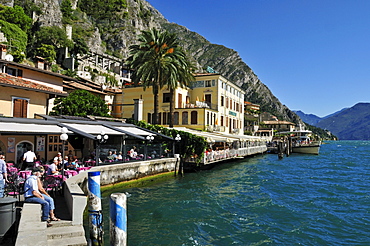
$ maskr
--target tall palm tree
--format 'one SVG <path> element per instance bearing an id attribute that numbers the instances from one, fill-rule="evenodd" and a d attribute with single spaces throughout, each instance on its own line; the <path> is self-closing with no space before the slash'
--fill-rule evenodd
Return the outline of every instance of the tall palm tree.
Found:
<path id="1" fill-rule="evenodd" d="M 149 29 L 151 30 L 142 31 L 138 38 L 139 44 L 130 46 L 130 56 L 126 62 L 129 68 L 133 69 L 132 80 L 135 84 L 143 83 L 144 90 L 148 87 L 152 86 L 154 97 L 154 111 L 153 124 L 157 124 L 159 122 L 158 117 L 159 107 L 158 98 L 159 90 L 165 86 L 166 86 L 173 91 L 178 85 L 178 83 L 182 84 L 186 83 L 192 79 L 190 62 L 187 59 L 185 54 L 178 43 L 176 35 L 168 32 L 161 32 L 155 28 Z M 171 117 L 171 122 L 173 122 L 173 117 Z"/>
<path id="2" fill-rule="evenodd" d="M 173 127 L 174 122 L 175 96 L 175 91 L 177 87 L 181 87 L 188 86 L 190 82 L 196 81 L 195 80 L 192 71 L 195 70 L 195 66 L 191 63 L 190 59 L 187 59 L 185 52 L 181 49 L 177 49 L 177 56 L 176 54 L 177 59 L 174 60 L 174 65 L 176 66 L 177 76 L 177 80 L 176 78 L 170 79 L 168 79 L 166 85 L 167 87 L 170 91 L 170 98 L 171 96 L 170 105 L 170 116 L 169 127 Z"/>

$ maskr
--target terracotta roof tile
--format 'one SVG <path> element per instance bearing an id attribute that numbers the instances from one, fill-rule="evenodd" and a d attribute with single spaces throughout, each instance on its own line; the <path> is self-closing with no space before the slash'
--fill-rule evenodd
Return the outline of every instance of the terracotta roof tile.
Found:
<path id="1" fill-rule="evenodd" d="M 33 82 L 20 78 L 4 73 L 0 73 L 0 85 L 5 86 L 19 88 L 43 92 L 50 94 L 62 94 L 67 95 L 67 92 L 66 92 L 59 90 L 40 84 Z"/>

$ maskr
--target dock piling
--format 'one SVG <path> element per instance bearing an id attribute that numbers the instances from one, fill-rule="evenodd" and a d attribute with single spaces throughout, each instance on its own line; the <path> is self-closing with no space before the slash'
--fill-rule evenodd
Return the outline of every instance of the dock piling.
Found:
<path id="1" fill-rule="evenodd" d="M 97 246 L 103 245 L 103 241 L 102 212 L 101 200 L 100 183 L 100 171 L 94 172 L 88 172 L 88 193 L 89 215 L 89 221 L 90 235 L 91 245 L 99 245 Z"/>
<path id="2" fill-rule="evenodd" d="M 127 197 L 125 193 L 113 193 L 110 197 L 110 246 L 126 246 L 127 244 Z"/>

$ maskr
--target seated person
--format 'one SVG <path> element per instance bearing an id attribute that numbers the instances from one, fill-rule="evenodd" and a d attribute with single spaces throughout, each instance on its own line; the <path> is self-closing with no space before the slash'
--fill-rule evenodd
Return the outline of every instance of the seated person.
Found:
<path id="1" fill-rule="evenodd" d="M 114 162 L 115 161 L 117 161 L 118 157 L 117 159 L 118 155 L 117 157 L 117 152 L 115 151 L 114 150 L 112 155 L 113 157 Z"/>
<path id="2" fill-rule="evenodd" d="M 60 152 L 54 157 L 53 161 L 54 159 L 54 162 L 57 161 L 56 164 L 58 167 L 59 169 L 60 167 L 63 162 L 63 158 Z"/>
<path id="3" fill-rule="evenodd" d="M 59 170 L 57 166 L 58 162 L 58 160 L 54 160 L 52 164 L 50 166 L 49 164 L 47 175 L 57 175 L 59 174 Z"/>
<path id="4" fill-rule="evenodd" d="M 37 179 L 38 185 L 38 189 L 39 191 L 47 202 L 49 203 L 50 207 L 50 211 L 49 213 L 51 222 L 52 221 L 60 221 L 60 219 L 56 217 L 54 213 L 55 207 L 53 198 L 47 193 L 43 187 L 42 181 L 41 181 L 40 177 L 43 176 L 44 172 L 43 170 L 39 168 L 39 171 L 41 175 Z"/>
<path id="5" fill-rule="evenodd" d="M 66 169 L 71 170 L 77 170 L 77 167 L 79 167 L 78 163 L 78 159 L 77 156 L 74 156 L 72 161 L 67 163 L 66 168 Z"/>
<path id="6" fill-rule="evenodd" d="M 157 153 L 154 149 L 151 154 L 151 158 L 154 158 L 152 159 L 156 158 L 157 154 Z"/>
<path id="7" fill-rule="evenodd" d="M 122 161 L 123 160 L 122 153 L 123 152 L 119 152 L 118 156 L 117 154 L 117 159 L 118 161 Z"/>
<path id="8" fill-rule="evenodd" d="M 134 145 L 133 147 L 130 151 L 130 158 L 132 159 L 136 159 L 137 157 L 137 153 L 136 148 Z"/>
<path id="9" fill-rule="evenodd" d="M 115 159 L 112 151 L 109 151 L 108 154 L 109 155 L 105 158 L 110 161 L 114 161 L 114 159 Z"/>
<path id="10" fill-rule="evenodd" d="M 68 163 L 69 161 L 69 157 L 67 156 L 66 155 L 62 163 L 64 164 L 64 168 Z"/>
<path id="11" fill-rule="evenodd" d="M 47 222 L 47 227 L 51 226 L 49 219 L 48 221 L 50 210 L 50 205 L 48 201 L 46 201 L 44 196 L 40 193 L 38 185 L 38 178 L 41 177 L 40 169 L 36 168 L 32 169 L 32 174 L 25 182 L 24 186 L 25 192 L 24 194 L 25 202 L 30 203 L 36 203 L 41 204 L 42 208 L 42 215 L 41 220 Z"/>

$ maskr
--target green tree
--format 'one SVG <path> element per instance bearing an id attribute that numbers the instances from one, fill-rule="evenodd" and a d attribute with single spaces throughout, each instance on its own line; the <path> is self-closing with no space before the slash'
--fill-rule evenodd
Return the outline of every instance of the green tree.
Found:
<path id="1" fill-rule="evenodd" d="M 56 52 L 54 48 L 54 46 L 45 44 L 41 44 L 41 47 L 37 48 L 36 53 L 37 55 L 42 57 L 46 59 L 47 61 L 51 63 L 52 62 L 56 59 Z"/>
<path id="2" fill-rule="evenodd" d="M 26 15 L 30 17 L 31 17 L 33 13 L 36 13 L 36 15 L 41 15 L 42 13 L 41 9 L 40 8 L 37 4 L 34 3 L 34 0 L 14 0 L 14 4 L 15 6 L 19 6 L 23 8 Z"/>
<path id="3" fill-rule="evenodd" d="M 35 33 L 35 37 L 36 47 L 40 47 L 42 43 L 43 44 L 46 44 L 54 46 L 55 48 L 59 48 L 66 47 L 70 48 L 74 47 L 72 41 L 68 39 L 66 34 L 64 30 L 59 27 L 55 26 L 51 27 L 48 27 L 44 26 L 46 27 L 41 27 L 39 31 Z"/>
<path id="4" fill-rule="evenodd" d="M 88 15 L 91 16 L 97 20 L 109 19 L 113 19 L 118 17 L 117 12 L 120 12 L 127 7 L 127 1 L 125 0 L 97 0 L 93 1 L 89 0 L 79 0 L 78 3 L 78 7 L 84 12 Z"/>
<path id="5" fill-rule="evenodd" d="M 27 33 L 28 31 L 31 27 L 32 23 L 32 19 L 28 16 L 25 13 L 22 7 L 18 6 L 14 6 L 14 8 L 5 6 L 0 4 L 0 20 L 3 20 L 10 23 L 15 24 L 22 30 Z"/>
<path id="6" fill-rule="evenodd" d="M 71 51 L 71 53 L 75 55 L 79 54 L 84 55 L 82 54 L 87 54 L 89 52 L 89 48 L 85 41 L 82 37 L 72 35 L 73 41 L 74 42 L 73 47 Z"/>
<path id="7" fill-rule="evenodd" d="M 63 24 L 71 24 L 72 22 L 72 15 L 73 11 L 71 1 L 69 0 L 64 0 L 61 2 L 60 9 L 62 13 L 62 20 Z"/>
<path id="8" fill-rule="evenodd" d="M 27 40 L 27 34 L 23 31 L 20 28 L 20 27 L 15 24 L 10 23 L 2 20 L 0 20 L 0 28 L 2 33 L 3 33 L 7 40 L 7 44 L 9 45 L 9 53 L 13 55 L 15 59 L 16 62 L 22 62 L 25 56 L 24 54 L 26 50 Z"/>
<path id="9" fill-rule="evenodd" d="M 127 65 L 134 70 L 132 77 L 132 81 L 136 84 L 143 83 L 144 89 L 148 87 L 152 87 L 154 98 L 154 114 L 153 125 L 158 123 L 159 108 L 158 97 L 159 90 L 165 86 L 171 89 L 177 88 L 179 82 L 181 84 L 185 84 L 193 78 L 190 72 L 190 63 L 186 58 L 185 54 L 178 44 L 176 36 L 166 31 L 165 32 L 161 32 L 155 28 L 149 30 L 143 31 L 138 37 L 139 44 L 130 46 L 130 56 L 127 60 Z"/>
<path id="10" fill-rule="evenodd" d="M 96 116 L 111 117 L 108 113 L 109 111 L 107 104 L 100 98 L 87 91 L 83 90 L 76 90 L 72 92 L 66 97 L 59 97 L 55 99 L 55 105 L 52 112 L 50 112 L 50 115 L 61 115 L 80 116 L 84 116 L 91 115 Z"/>

